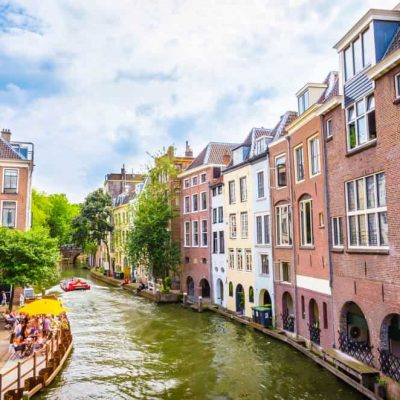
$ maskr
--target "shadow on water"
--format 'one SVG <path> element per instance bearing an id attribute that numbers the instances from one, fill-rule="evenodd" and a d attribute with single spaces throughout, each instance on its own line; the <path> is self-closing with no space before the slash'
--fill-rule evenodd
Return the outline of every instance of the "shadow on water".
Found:
<path id="1" fill-rule="evenodd" d="M 64 304 L 71 309 L 70 319 L 74 337 L 74 350 L 63 371 L 51 387 L 40 395 L 39 399 L 64 400 L 75 399 L 189 399 L 208 400 L 321 399 L 351 400 L 363 398 L 359 394 L 294 350 L 278 342 L 226 320 L 215 314 L 190 312 L 177 305 L 167 305 L 159 306 L 117 288 L 111 288 L 97 281 L 92 283 L 92 291 L 63 293 Z M 88 277 L 87 270 L 64 270 L 64 276 Z"/>

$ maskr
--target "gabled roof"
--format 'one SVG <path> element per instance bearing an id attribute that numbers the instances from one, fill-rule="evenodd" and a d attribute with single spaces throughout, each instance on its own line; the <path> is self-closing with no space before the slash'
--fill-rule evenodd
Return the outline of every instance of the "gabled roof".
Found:
<path id="1" fill-rule="evenodd" d="M 385 58 L 397 50 L 400 49 L 400 26 L 399 28 L 394 36 L 387 49 L 383 57 L 383 59 Z"/>
<path id="2" fill-rule="evenodd" d="M 207 144 L 207 145 L 192 162 L 186 170 L 190 170 L 203 165 L 214 164 L 220 165 L 224 164 L 223 159 L 225 154 L 231 156 L 232 150 L 238 145 L 235 143 L 229 143 L 211 142 Z"/>
<path id="3" fill-rule="evenodd" d="M 288 133 L 287 132 L 286 128 L 296 119 L 298 115 L 297 112 L 291 111 L 286 111 L 285 114 L 280 117 L 280 121 L 278 123 L 272 131 L 273 136 L 273 140 L 277 140 L 281 137 L 286 135 Z"/>
<path id="4" fill-rule="evenodd" d="M 339 73 L 336 71 L 331 71 L 325 79 L 323 83 L 327 85 L 327 86 L 318 100 L 317 103 L 322 104 L 329 100 L 331 98 L 335 96 L 339 95 Z"/>
<path id="5" fill-rule="evenodd" d="M 10 143 L 9 143 L 0 137 L 0 159 L 7 159 L 24 160 L 24 158 L 13 149 Z"/>

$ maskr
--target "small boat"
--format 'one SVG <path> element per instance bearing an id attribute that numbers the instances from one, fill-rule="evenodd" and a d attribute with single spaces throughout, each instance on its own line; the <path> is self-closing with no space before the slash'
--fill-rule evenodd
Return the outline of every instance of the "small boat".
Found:
<path id="1" fill-rule="evenodd" d="M 88 290 L 90 289 L 90 285 L 84 280 L 79 278 L 72 278 L 70 279 L 64 279 L 60 284 L 61 288 L 65 291 L 84 290 Z"/>

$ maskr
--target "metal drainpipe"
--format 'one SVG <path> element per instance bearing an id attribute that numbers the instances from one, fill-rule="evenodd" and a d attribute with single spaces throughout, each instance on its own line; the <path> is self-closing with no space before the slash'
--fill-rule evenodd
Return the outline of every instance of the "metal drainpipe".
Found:
<path id="1" fill-rule="evenodd" d="M 297 337 L 299 333 L 297 298 L 298 291 L 297 288 L 297 264 L 295 240 L 295 233 L 293 228 L 294 224 L 293 211 L 293 191 L 292 172 L 291 174 L 292 168 L 291 161 L 290 138 L 287 134 L 285 137 L 287 142 L 288 156 L 288 169 L 289 191 L 290 203 L 291 207 L 292 239 L 292 252 L 293 256 L 294 276 L 294 299 L 293 304 L 294 302 L 295 322 L 295 333 Z"/>
<path id="2" fill-rule="evenodd" d="M 333 347 L 335 347 L 336 340 L 335 339 L 335 325 L 334 316 L 333 293 L 333 274 L 332 263 L 331 250 L 332 246 L 331 229 L 331 223 L 329 203 L 328 178 L 327 162 L 326 149 L 326 138 L 323 127 L 324 127 L 324 119 L 321 114 L 320 119 L 321 133 L 323 145 L 323 151 L 324 173 L 324 191 L 325 197 L 326 219 L 327 232 L 328 254 L 329 283 L 331 290 L 331 312 L 332 320 L 331 322 L 333 338 Z"/>

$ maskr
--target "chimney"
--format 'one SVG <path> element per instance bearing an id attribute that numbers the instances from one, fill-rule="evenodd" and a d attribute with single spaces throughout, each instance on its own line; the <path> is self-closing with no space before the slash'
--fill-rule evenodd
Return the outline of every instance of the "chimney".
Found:
<path id="1" fill-rule="evenodd" d="M 185 156 L 186 157 L 193 157 L 193 151 L 189 145 L 188 141 L 186 141 Z"/>
<path id="2" fill-rule="evenodd" d="M 231 158 L 230 154 L 226 153 L 223 156 L 223 162 L 225 166 L 228 166 L 231 160 Z"/>
<path id="3" fill-rule="evenodd" d="M 11 137 L 11 133 L 9 129 L 2 129 L 1 134 L 1 138 L 7 142 L 10 142 Z"/>

